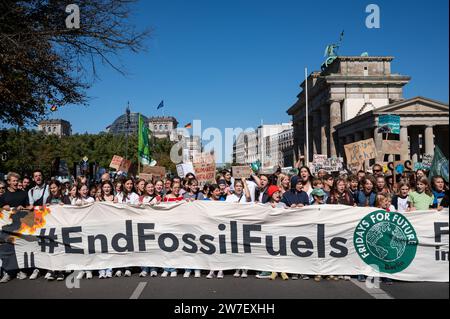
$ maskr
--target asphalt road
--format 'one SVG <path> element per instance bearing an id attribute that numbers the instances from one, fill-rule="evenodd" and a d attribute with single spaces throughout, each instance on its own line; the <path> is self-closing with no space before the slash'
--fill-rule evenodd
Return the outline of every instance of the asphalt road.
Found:
<path id="1" fill-rule="evenodd" d="M 48 282 L 41 277 L 34 281 L 15 279 L 5 284 L 0 284 L 0 299 L 21 299 L 25 298 L 62 299 L 173 299 L 375 299 L 449 299 L 449 283 L 426 283 L 394 282 L 392 286 L 381 283 L 379 288 L 373 287 L 369 288 L 355 280 L 347 281 L 335 281 L 293 280 L 283 281 L 278 278 L 274 281 L 263 279 L 257 279 L 253 276 L 243 279 L 226 274 L 225 279 L 184 278 L 180 275 L 176 278 L 140 278 L 136 273 L 130 278 L 95 279 L 79 281 L 79 288 L 67 288 L 66 281 L 56 282 Z M 72 287 L 75 285 L 69 282 Z"/>

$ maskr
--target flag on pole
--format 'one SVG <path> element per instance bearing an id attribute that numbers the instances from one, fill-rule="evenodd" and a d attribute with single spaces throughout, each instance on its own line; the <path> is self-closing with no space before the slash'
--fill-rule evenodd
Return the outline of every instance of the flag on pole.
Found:
<path id="1" fill-rule="evenodd" d="M 158 106 L 157 109 L 158 111 L 159 109 L 164 107 L 164 101 L 162 100 Z"/>
<path id="2" fill-rule="evenodd" d="M 192 128 L 192 124 L 190 123 L 189 123 L 184 126 L 184 127 L 189 129 Z"/>
<path id="3" fill-rule="evenodd" d="M 138 142 L 138 153 L 139 161 L 144 165 L 151 165 L 152 161 L 150 154 L 149 135 L 149 130 L 141 114 L 139 114 L 139 128 L 138 133 L 139 131 Z"/>
<path id="4" fill-rule="evenodd" d="M 437 176 L 438 175 L 442 176 L 444 180 L 448 183 L 449 181 L 449 164 L 448 160 L 441 151 L 437 145 L 435 148 L 434 155 L 431 166 L 429 174 L 429 179 L 431 180 L 433 176 Z"/>

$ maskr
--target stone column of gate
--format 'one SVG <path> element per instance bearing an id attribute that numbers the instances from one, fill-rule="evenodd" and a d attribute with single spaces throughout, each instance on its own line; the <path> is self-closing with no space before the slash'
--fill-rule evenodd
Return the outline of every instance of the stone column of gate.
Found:
<path id="1" fill-rule="evenodd" d="M 371 139 L 372 137 L 372 130 L 370 129 L 365 129 L 363 132 L 363 138 L 364 140 Z M 366 168 L 369 168 L 370 166 L 370 160 L 365 160 L 365 164 L 364 164 Z"/>
<path id="2" fill-rule="evenodd" d="M 408 149 L 408 152 L 405 154 L 401 154 L 400 157 L 401 161 L 405 161 L 409 159 L 410 157 L 409 153 L 408 140 L 408 130 L 407 126 L 401 126 L 400 131 L 400 141 L 407 145 Z"/>
<path id="3" fill-rule="evenodd" d="M 382 135 L 383 134 L 378 132 L 378 127 L 375 127 L 373 131 L 374 131 L 374 142 L 378 153 L 381 154 L 382 144 L 383 139 Z M 377 162 L 383 162 L 384 160 L 384 156 L 380 155 L 378 155 L 379 158 L 375 161 Z M 380 164 L 382 163 L 378 163 Z"/>
<path id="4" fill-rule="evenodd" d="M 341 123 L 341 100 L 334 99 L 330 99 L 330 135 L 328 139 L 330 146 L 330 152 L 329 156 L 335 156 L 337 155 L 337 151 L 338 143 L 337 138 L 335 135 L 336 129 L 335 127 Z"/>
<path id="5" fill-rule="evenodd" d="M 320 137 L 321 123 L 321 116 L 319 111 L 315 111 L 312 113 L 313 125 L 313 146 L 314 144 L 313 150 L 313 154 L 320 154 L 321 152 L 321 141 Z"/>
<path id="6" fill-rule="evenodd" d="M 428 154 L 434 155 L 434 146 L 435 148 L 434 139 L 433 126 L 429 125 L 427 125 L 425 129 L 425 153 Z"/>
<path id="7" fill-rule="evenodd" d="M 321 154 L 323 155 L 327 155 L 328 157 L 328 144 L 327 129 L 329 117 L 329 110 L 327 105 L 320 107 L 321 117 L 321 127 L 320 131 L 321 139 Z"/>

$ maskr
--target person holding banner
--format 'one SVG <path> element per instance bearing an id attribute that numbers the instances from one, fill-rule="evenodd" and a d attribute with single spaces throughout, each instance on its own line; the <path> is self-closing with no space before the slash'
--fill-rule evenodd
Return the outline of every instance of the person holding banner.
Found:
<path id="1" fill-rule="evenodd" d="M 386 182 L 385 177 L 381 176 L 377 176 L 376 179 L 376 183 L 375 192 L 380 193 L 391 193 L 391 189 L 388 187 Z"/>
<path id="2" fill-rule="evenodd" d="M 409 193 L 409 200 L 411 204 L 411 211 L 416 210 L 429 210 L 433 206 L 434 198 L 433 194 L 430 187 L 427 177 L 423 177 L 417 181 L 416 187 L 416 191 Z"/>
<path id="3" fill-rule="evenodd" d="M 360 207 L 375 207 L 376 201 L 376 192 L 374 191 L 374 187 L 376 183 L 376 182 L 373 176 L 368 175 L 363 179 L 361 183 L 362 185 L 362 190 L 359 190 L 356 196 L 356 204 Z"/>
<path id="4" fill-rule="evenodd" d="M 356 196 L 359 189 L 359 181 L 357 176 L 355 175 L 351 175 L 347 177 L 347 187 L 348 191 L 351 195 L 354 203 L 356 203 Z"/>
<path id="5" fill-rule="evenodd" d="M 410 211 L 410 207 L 409 196 L 410 188 L 409 184 L 405 181 L 401 181 L 397 186 L 398 191 L 397 194 L 393 196 L 392 200 L 392 204 L 397 212 L 402 213 L 408 212 Z"/>
<path id="6" fill-rule="evenodd" d="M 187 186 L 188 192 L 184 193 L 183 198 L 187 201 L 201 200 L 205 199 L 203 194 L 200 190 L 198 183 L 198 182 L 195 178 L 193 179 L 189 179 L 187 182 Z"/>
<path id="7" fill-rule="evenodd" d="M 309 205 L 309 198 L 306 192 L 303 191 L 303 183 L 300 177 L 294 175 L 291 180 L 291 189 L 287 192 L 282 195 L 282 201 L 287 207 L 296 208 L 300 208 Z M 281 194 L 281 189 L 280 192 Z"/>
<path id="8" fill-rule="evenodd" d="M 161 198 L 161 202 L 163 200 L 164 196 L 164 182 L 161 180 L 157 180 L 155 183 L 155 194 Z"/>
<path id="9" fill-rule="evenodd" d="M 347 186 L 346 179 L 342 177 L 338 177 L 334 182 L 334 184 L 329 196 L 326 202 L 328 204 L 334 204 L 350 206 L 354 206 L 354 202 L 352 194 L 348 191 Z"/>
<path id="10" fill-rule="evenodd" d="M 95 200 L 94 198 L 89 196 L 89 190 L 86 184 L 78 184 L 77 187 L 77 195 L 75 203 L 76 206 L 80 206 L 88 204 L 95 202 Z"/>
<path id="11" fill-rule="evenodd" d="M 432 191 L 434 198 L 432 208 L 437 208 L 439 207 L 441 202 L 445 195 L 446 186 L 443 177 L 439 175 L 435 175 L 437 176 L 433 176 L 431 181 L 432 187 Z"/>
<path id="12" fill-rule="evenodd" d="M 123 185 L 122 191 L 118 193 L 115 197 L 115 202 L 118 203 L 124 203 L 128 204 L 137 205 L 139 204 L 139 195 L 135 193 L 134 188 L 134 183 L 132 179 L 131 178 L 127 178 L 122 185 Z"/>
<path id="13" fill-rule="evenodd" d="M 184 199 L 183 196 L 180 195 L 181 185 L 179 182 L 174 182 L 172 186 L 172 192 L 164 197 L 164 202 L 176 202 L 181 201 Z"/>
<path id="14" fill-rule="evenodd" d="M 156 193 L 155 186 L 152 182 L 148 182 L 147 184 L 146 182 L 144 194 L 142 202 L 143 204 L 154 205 L 161 203 L 162 200 L 160 196 Z"/>
<path id="15" fill-rule="evenodd" d="M 63 195 L 62 191 L 62 187 L 60 182 L 56 180 L 53 180 L 49 185 L 50 192 L 46 202 L 47 205 L 62 205 L 66 204 L 67 205 L 71 205 L 70 197 Z"/>
<path id="16" fill-rule="evenodd" d="M 225 201 L 231 203 L 247 203 L 251 202 L 251 197 L 247 184 L 248 183 L 244 180 L 235 180 L 234 185 L 234 193 L 228 196 L 227 196 Z"/>
<path id="17" fill-rule="evenodd" d="M 279 187 L 282 196 L 291 189 L 290 183 L 290 179 L 289 175 L 281 174 L 280 174 L 278 178 L 278 181 L 277 186 Z"/>
<path id="18" fill-rule="evenodd" d="M 299 175 L 302 181 L 303 187 L 303 191 L 304 191 L 310 196 L 313 190 L 312 183 L 313 177 L 309 168 L 310 167 L 305 166 L 301 166 L 299 170 Z"/>
<path id="19" fill-rule="evenodd" d="M 145 193 L 146 181 L 143 179 L 139 179 L 136 183 L 135 187 L 137 195 L 139 196 L 139 202 L 142 203 L 143 197 L 144 199 Z"/>
<path id="20" fill-rule="evenodd" d="M 253 177 L 258 187 L 256 191 L 255 198 L 255 202 L 260 202 L 258 203 L 266 204 L 269 200 L 269 196 L 267 192 L 270 184 L 269 183 L 269 179 L 267 175 L 261 174 L 259 177 L 255 175 L 253 175 Z"/>

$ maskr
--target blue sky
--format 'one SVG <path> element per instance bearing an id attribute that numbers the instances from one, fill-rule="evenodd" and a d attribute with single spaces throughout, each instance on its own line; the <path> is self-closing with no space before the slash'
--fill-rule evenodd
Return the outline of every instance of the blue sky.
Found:
<path id="1" fill-rule="evenodd" d="M 181 126 L 196 119 L 202 119 L 202 127 L 216 127 L 222 130 L 226 127 L 256 127 L 262 119 L 265 123 L 278 123 L 290 121 L 286 111 L 296 100 L 306 67 L 311 71 L 320 69 L 326 44 L 337 42 L 341 31 L 345 29 L 345 37 L 339 55 L 358 55 L 366 51 L 371 55 L 394 55 L 392 71 L 413 77 L 404 90 L 406 98 L 421 95 L 448 103 L 449 67 L 448 0 L 414 1 L 370 1 L 348 0 L 344 1 L 244 0 L 142 0 L 136 7 L 135 15 L 132 19 L 140 28 L 149 27 L 154 30 L 147 42 L 149 51 L 136 55 L 124 51 L 120 58 L 130 75 L 125 77 L 106 67 L 99 67 L 100 80 L 95 81 L 88 93 L 92 98 L 88 107 L 67 106 L 52 114 L 51 118 L 62 118 L 70 121 L 74 132 L 99 133 L 122 113 L 130 100 L 132 112 L 140 112 L 147 116 L 163 115 L 155 109 L 161 100 L 165 101 L 164 115 L 176 116 Z M 365 27 L 365 7 L 374 2 L 381 8 L 381 29 L 369 29 Z"/>

